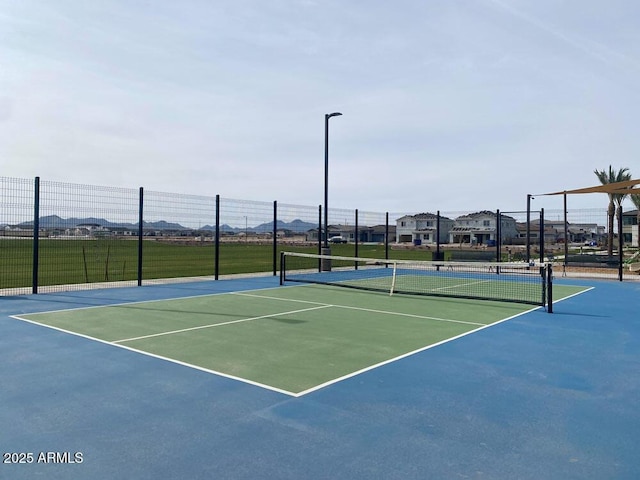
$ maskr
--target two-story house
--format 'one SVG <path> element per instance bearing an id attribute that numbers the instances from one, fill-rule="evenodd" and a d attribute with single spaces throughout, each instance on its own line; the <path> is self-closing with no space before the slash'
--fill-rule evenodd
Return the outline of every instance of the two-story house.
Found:
<path id="1" fill-rule="evenodd" d="M 623 213 L 623 240 L 626 245 L 636 246 L 640 246 L 640 227 L 638 222 L 639 216 L 638 210 L 631 210 Z"/>
<path id="2" fill-rule="evenodd" d="M 497 237 L 497 213 L 489 211 L 482 211 L 460 216 L 455 219 L 455 225 L 449 233 L 449 243 L 468 243 L 474 245 L 488 245 L 495 244 Z M 515 219 L 506 215 L 500 215 L 501 219 L 500 229 L 502 242 L 509 242 L 518 237 L 518 233 Z"/>
<path id="3" fill-rule="evenodd" d="M 429 245 L 438 243 L 438 215 L 431 213 L 422 213 L 414 215 L 406 215 L 396 220 L 396 243 L 406 243 L 410 242 L 416 245 L 423 244 Z M 451 219 L 446 217 L 440 216 L 439 223 L 439 243 L 447 243 L 449 238 L 449 232 L 455 222 Z"/>

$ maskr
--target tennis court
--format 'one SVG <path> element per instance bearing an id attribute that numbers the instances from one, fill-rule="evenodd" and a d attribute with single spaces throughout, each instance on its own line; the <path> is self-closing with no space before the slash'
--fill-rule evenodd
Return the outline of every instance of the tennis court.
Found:
<path id="1" fill-rule="evenodd" d="M 480 302 L 465 298 L 434 298 L 411 295 L 390 295 L 369 291 L 390 269 L 359 270 L 355 280 L 352 269 L 348 271 L 345 284 L 345 272 L 319 273 L 313 270 L 294 274 L 295 281 L 300 282 L 303 276 L 311 285 L 276 288 L 96 307 L 90 307 L 21 315 L 14 318 L 45 326 L 256 385 L 294 396 L 299 396 L 335 382 L 517 316 L 531 310 L 531 306 L 493 301 Z M 472 277 L 452 276 L 450 267 L 441 267 L 434 276 L 416 279 L 415 267 L 400 277 L 414 285 L 418 282 L 436 295 L 469 295 L 469 287 L 475 288 L 483 296 L 505 295 L 505 285 L 516 283 L 513 274 L 504 271 L 498 280 L 492 270 L 484 280 L 475 271 Z M 564 286 L 556 292 L 557 300 L 580 292 L 585 288 Z M 320 276 L 325 283 L 328 275 L 332 285 L 318 285 Z M 300 256 L 317 263 L 317 257 Z M 365 291 L 352 289 L 363 285 Z M 345 290 L 335 285 L 352 287 Z"/>
<path id="2" fill-rule="evenodd" d="M 634 305 L 639 284 L 556 279 L 553 286 L 554 314 L 548 314 L 543 306 L 516 302 L 393 293 L 287 281 L 282 287 L 274 276 L 167 285 L 3 297 L 0 324 L 0 421 L 3 452 L 67 453 L 66 460 L 81 452 L 82 462 L 0 464 L 0 478 L 100 479 L 119 478 L 348 479 L 497 478 L 636 478 L 639 473 L 636 460 L 640 415 L 636 407 L 640 386 L 640 327 Z M 367 267 L 360 265 L 357 272 L 319 272 L 332 281 L 352 281 Z M 416 269 L 397 269 L 396 273 L 416 277 Z M 481 272 L 464 281 L 476 283 Z M 479 291 L 487 295 L 484 278 Z"/>

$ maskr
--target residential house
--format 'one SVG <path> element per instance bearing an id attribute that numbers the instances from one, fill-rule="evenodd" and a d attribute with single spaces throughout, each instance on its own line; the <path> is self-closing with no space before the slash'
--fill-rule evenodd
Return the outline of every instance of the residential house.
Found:
<path id="1" fill-rule="evenodd" d="M 454 224 L 454 220 L 440 215 L 439 224 L 440 229 L 438 233 L 438 215 L 431 213 L 421 213 L 414 215 L 406 215 L 396 220 L 396 243 L 404 243 L 425 244 L 430 245 L 438 243 L 447 243 L 449 239 L 449 233 Z"/>
<path id="2" fill-rule="evenodd" d="M 388 230 L 386 225 L 382 224 L 382 225 L 359 227 L 358 237 L 361 243 L 385 243 L 385 239 L 388 231 L 389 238 L 389 242 L 395 242 L 396 238 L 396 226 L 389 225 Z"/>
<path id="3" fill-rule="evenodd" d="M 65 235 L 69 236 L 92 237 L 100 237 L 110 235 L 110 231 L 108 228 L 96 223 L 80 223 L 73 228 L 65 229 Z"/>
<path id="4" fill-rule="evenodd" d="M 517 222 L 516 227 L 518 234 L 517 238 L 513 240 L 513 244 L 520 245 L 526 245 L 527 241 L 527 222 Z M 530 244 L 539 244 L 540 233 L 539 230 L 539 223 L 534 224 L 530 222 L 529 231 L 529 236 Z"/>
<path id="5" fill-rule="evenodd" d="M 468 243 L 474 245 L 490 245 L 495 244 L 497 237 L 497 212 L 487 211 L 477 212 L 460 216 L 455 219 L 455 224 L 449 234 L 449 239 L 450 243 Z M 501 239 L 501 243 L 512 243 L 519 235 L 516 225 L 516 220 L 510 216 L 504 215 L 500 215 L 501 221 L 500 225 Z"/>
<path id="6" fill-rule="evenodd" d="M 363 226 L 358 225 L 357 241 L 360 243 L 384 243 L 387 232 L 387 228 L 385 225 Z M 329 238 L 336 236 L 340 236 L 347 239 L 349 243 L 355 243 L 356 239 L 355 228 L 353 225 L 329 225 Z M 306 234 L 308 241 L 318 241 L 318 228 L 307 230 Z M 390 225 L 388 229 L 389 242 L 393 242 L 396 237 L 396 226 Z"/>
<path id="7" fill-rule="evenodd" d="M 569 243 L 576 243 L 585 244 L 594 242 L 599 243 L 603 241 L 606 235 L 604 226 L 600 226 L 596 223 L 571 223 L 567 222 L 567 234 Z M 563 243 L 565 240 L 565 222 L 562 220 L 545 220 L 544 227 L 545 236 L 544 241 L 548 244 Z M 538 242 L 538 235 L 534 237 L 533 232 L 539 232 L 539 228 L 540 222 L 538 218 L 531 222 L 531 232 L 532 243 Z M 522 238 L 522 231 L 520 231 L 521 235 Z M 524 226 L 526 229 L 526 222 Z"/>
<path id="8" fill-rule="evenodd" d="M 605 237 L 605 227 L 597 225 L 597 223 L 568 223 L 567 229 L 568 231 L 569 241 L 573 243 L 593 243 L 591 242 L 600 243 Z"/>
<path id="9" fill-rule="evenodd" d="M 623 238 L 624 244 L 636 247 L 639 245 L 639 235 L 638 214 L 638 210 L 631 210 L 623 213 L 622 224 L 623 222 Z"/>

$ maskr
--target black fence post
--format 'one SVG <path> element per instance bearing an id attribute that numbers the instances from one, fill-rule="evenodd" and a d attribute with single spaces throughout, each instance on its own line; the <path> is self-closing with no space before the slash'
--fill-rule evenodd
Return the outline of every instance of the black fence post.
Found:
<path id="1" fill-rule="evenodd" d="M 567 214 L 568 216 L 567 205 L 567 195 L 566 191 L 563 195 L 563 203 L 564 209 L 563 213 L 564 229 L 564 250 L 563 271 L 563 275 L 567 275 L 566 274 L 567 261 L 569 253 L 569 240 L 568 221 Z"/>
<path id="2" fill-rule="evenodd" d="M 623 212 L 622 207 L 623 206 L 619 205 L 617 210 L 618 222 L 618 255 L 618 271 L 619 281 L 623 281 L 623 246 L 624 242 L 623 235 Z"/>
<path id="3" fill-rule="evenodd" d="M 547 301 L 547 313 L 553 313 L 553 269 L 551 264 L 547 264 L 546 273 L 547 278 L 546 279 Z"/>
<path id="4" fill-rule="evenodd" d="M 388 260 L 389 258 L 389 214 L 390 213 L 386 212 L 385 223 L 385 260 Z"/>
<path id="5" fill-rule="evenodd" d="M 496 246 L 496 261 L 501 263 L 501 241 L 502 237 L 501 230 L 501 214 L 499 208 L 496 212 L 496 240 L 495 238 Z"/>
<path id="6" fill-rule="evenodd" d="M 273 261 L 273 276 L 276 276 L 277 272 L 277 254 L 278 246 L 277 233 L 278 229 L 277 224 L 277 201 L 274 201 L 273 204 Z"/>
<path id="7" fill-rule="evenodd" d="M 220 196 L 219 193 L 216 197 L 215 220 L 215 233 L 214 256 L 214 276 L 215 280 L 219 280 L 219 267 L 220 245 Z"/>
<path id="8" fill-rule="evenodd" d="M 322 255 L 322 213 L 323 213 L 322 209 L 322 205 L 319 205 L 318 208 L 319 213 L 318 226 L 318 255 Z M 318 272 L 322 271 L 322 261 L 320 258 L 318 261 Z"/>
<path id="9" fill-rule="evenodd" d="M 531 259 L 530 236 L 530 227 L 531 219 L 530 215 L 531 211 L 531 203 L 532 195 L 527 193 L 526 219 L 526 261 L 528 265 Z"/>
<path id="10" fill-rule="evenodd" d="M 38 282 L 39 260 L 39 217 L 40 195 L 40 177 L 35 177 L 34 188 L 34 211 L 33 234 L 33 258 L 32 281 L 32 294 L 38 294 Z"/>
<path id="11" fill-rule="evenodd" d="M 143 212 L 144 196 L 144 191 L 143 187 L 139 187 L 139 208 L 138 231 L 138 254 L 137 277 L 137 285 L 142 286 L 143 266 L 143 226 L 144 216 Z"/>
<path id="12" fill-rule="evenodd" d="M 359 213 L 358 209 L 355 209 L 355 227 L 354 235 L 355 247 L 354 256 L 357 258 L 359 254 L 359 241 L 358 243 L 359 237 Z M 358 263 L 356 260 L 355 265 L 355 269 L 358 269 Z"/>
<path id="13" fill-rule="evenodd" d="M 444 257 L 441 258 L 440 245 L 440 234 L 441 226 L 440 221 L 441 215 L 440 217 L 440 212 L 438 209 L 436 216 L 436 247 L 435 258 L 432 258 L 432 260 L 439 261 L 444 260 Z"/>
<path id="14" fill-rule="evenodd" d="M 545 231 L 544 208 L 540 208 L 540 214 L 539 237 L 540 235 L 539 241 L 540 247 L 539 245 L 540 255 L 540 263 L 544 263 L 545 247 L 545 240 L 544 233 Z"/>

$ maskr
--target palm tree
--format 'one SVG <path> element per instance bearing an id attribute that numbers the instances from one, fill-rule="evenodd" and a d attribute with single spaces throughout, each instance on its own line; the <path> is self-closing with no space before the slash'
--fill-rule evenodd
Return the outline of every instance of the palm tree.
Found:
<path id="1" fill-rule="evenodd" d="M 608 250 L 608 256 L 613 256 L 613 242 L 614 220 L 616 209 L 616 205 L 620 206 L 627 194 L 607 193 L 609 198 L 608 213 L 608 240 L 607 244 Z M 608 171 L 602 170 L 603 171 L 595 170 L 593 171 L 603 185 L 625 181 L 631 179 L 631 175 L 628 168 L 622 168 L 616 172 L 610 164 Z"/>
<path id="2" fill-rule="evenodd" d="M 637 233 L 637 246 L 640 251 L 640 194 L 633 194 L 629 196 L 631 200 L 636 207 L 636 213 Z"/>

